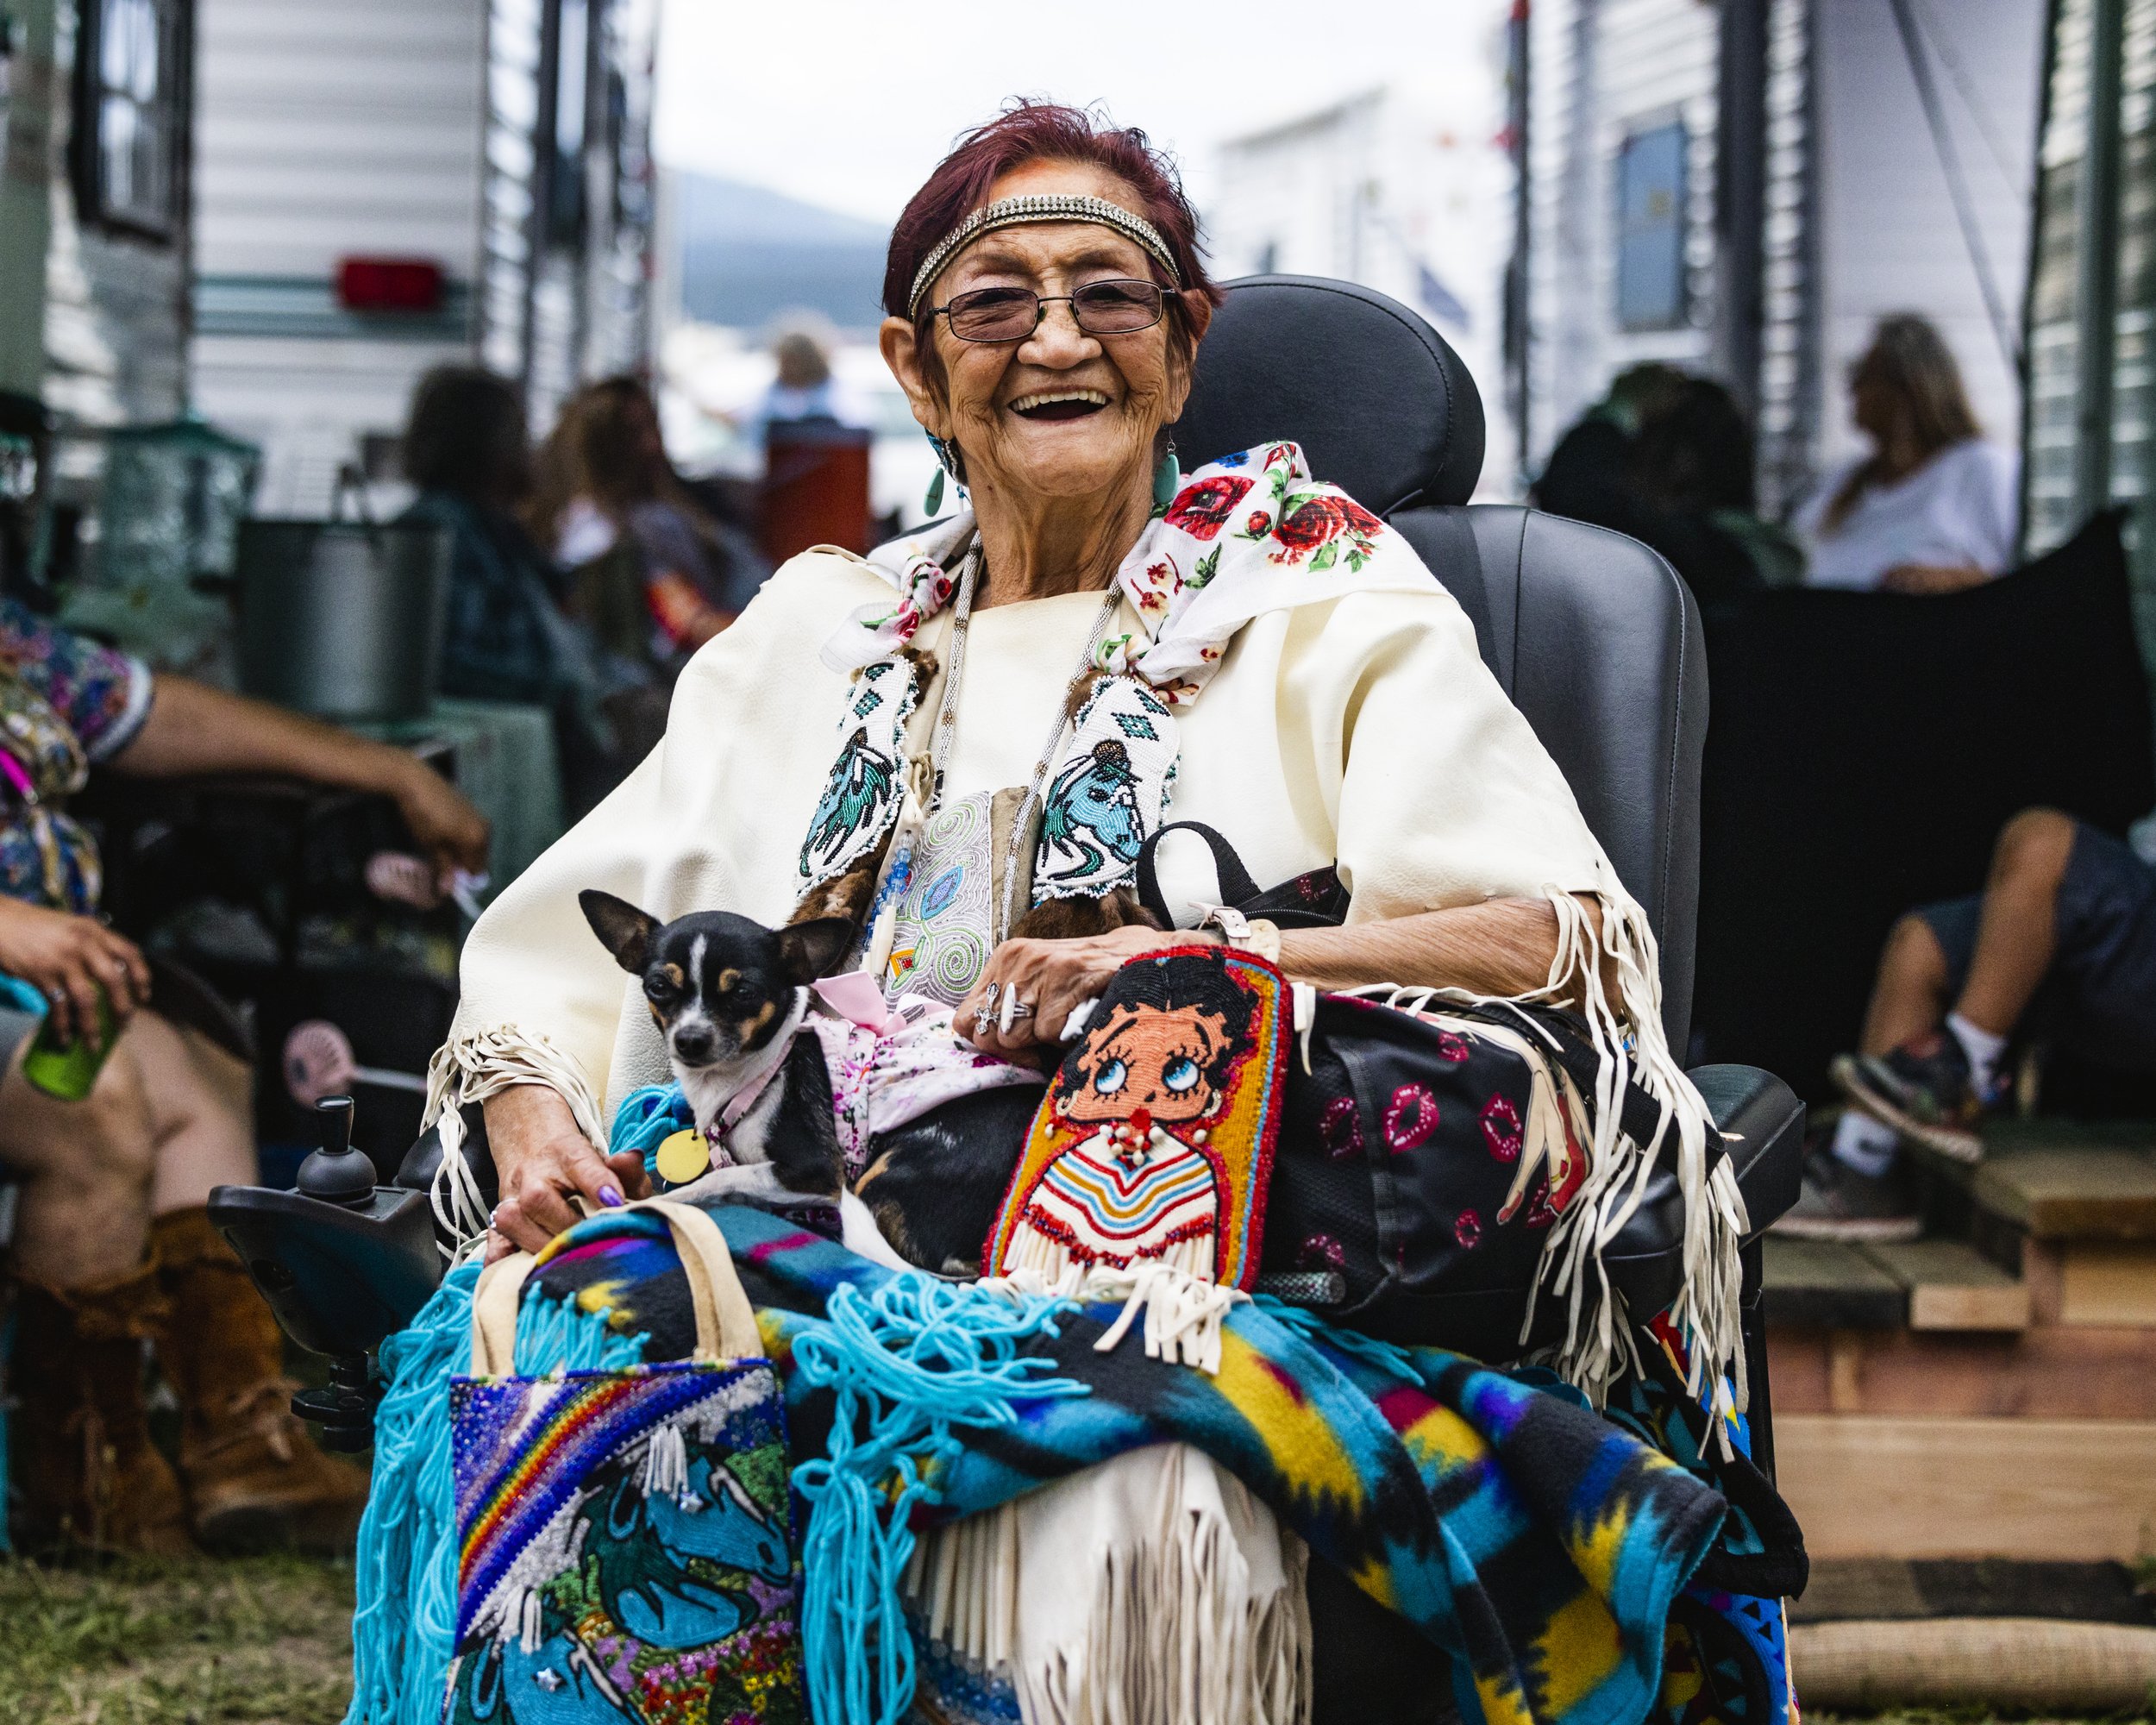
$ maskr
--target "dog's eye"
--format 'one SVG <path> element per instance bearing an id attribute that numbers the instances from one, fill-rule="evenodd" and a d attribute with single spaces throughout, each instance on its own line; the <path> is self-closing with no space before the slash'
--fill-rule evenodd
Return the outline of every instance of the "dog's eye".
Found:
<path id="1" fill-rule="evenodd" d="M 656 1003 L 662 1003 L 676 996 L 679 991 L 672 981 L 662 974 L 652 974 L 644 979 L 644 991 L 648 998 Z"/>

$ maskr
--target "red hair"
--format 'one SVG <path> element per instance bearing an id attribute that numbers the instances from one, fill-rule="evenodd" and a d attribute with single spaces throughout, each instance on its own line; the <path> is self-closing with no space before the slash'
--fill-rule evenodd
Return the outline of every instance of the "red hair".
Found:
<path id="1" fill-rule="evenodd" d="M 906 317 L 914 276 L 930 252 L 969 214 L 986 202 L 990 186 L 1005 173 L 1035 160 L 1062 160 L 1096 166 L 1120 179 L 1138 195 L 1138 210 L 1159 231 L 1180 271 L 1185 288 L 1202 292 L 1217 307 L 1225 298 L 1204 268 L 1197 238 L 1198 222 L 1171 160 L 1138 129 L 1116 128 L 1081 109 L 1020 98 L 994 119 L 965 135 L 910 201 L 893 228 L 888 251 L 882 301 L 889 316 Z"/>

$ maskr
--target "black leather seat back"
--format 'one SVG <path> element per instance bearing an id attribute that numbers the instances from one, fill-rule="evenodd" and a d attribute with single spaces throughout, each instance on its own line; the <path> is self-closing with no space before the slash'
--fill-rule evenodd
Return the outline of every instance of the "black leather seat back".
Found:
<path id="1" fill-rule="evenodd" d="M 1690 1016 L 1698 887 L 1700 776 L 1708 713 L 1705 646 L 1698 610 L 1685 586 L 1658 554 L 1626 536 L 1514 505 L 1401 511 L 1390 518 L 1473 619 L 1482 658 L 1564 774 L 1585 818 L 1626 888 L 1646 910 L 1661 947 L 1664 1022 L 1673 1050 L 1683 1059 Z"/>
<path id="2" fill-rule="evenodd" d="M 1191 398 L 1173 432 L 1186 468 L 1275 437 L 1300 442 L 1317 477 L 1336 483 L 1400 529 L 1473 618 L 1482 658 L 1558 764 L 1623 882 L 1646 909 L 1662 946 L 1665 1026 L 1680 1059 L 1685 1051 L 1692 985 L 1698 875 L 1698 788 L 1707 716 L 1704 645 L 1696 609 L 1683 585 L 1656 553 L 1623 536 L 1514 506 L 1458 507 L 1471 495 L 1482 464 L 1484 418 L 1473 378 L 1439 335 L 1412 310 L 1365 287 L 1319 278 L 1264 276 L 1234 280 L 1200 351 Z"/>
<path id="3" fill-rule="evenodd" d="M 1354 284 L 1310 276 L 1257 276 L 1232 281 L 1200 350 L 1192 394 L 1172 432 L 1186 470 L 1270 439 L 1289 438 L 1300 444 L 1316 476 L 1333 482 L 1380 516 L 1415 505 L 1463 504 L 1472 495 L 1483 463 L 1484 420 L 1478 390 L 1463 362 L 1426 320 L 1390 298 Z"/>

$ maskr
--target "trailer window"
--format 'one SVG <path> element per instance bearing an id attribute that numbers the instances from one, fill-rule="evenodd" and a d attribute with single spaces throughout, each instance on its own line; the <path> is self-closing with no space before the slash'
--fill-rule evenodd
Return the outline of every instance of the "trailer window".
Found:
<path id="1" fill-rule="evenodd" d="M 1629 134 L 1620 147 L 1617 162 L 1617 321 L 1621 329 L 1633 332 L 1683 327 L 1687 319 L 1684 230 L 1686 130 L 1680 121 Z"/>
<path id="2" fill-rule="evenodd" d="M 160 239 L 172 239 L 179 229 L 184 196 L 187 16 L 185 0 L 92 0 L 83 9 L 77 55 L 74 174 L 79 211 L 84 221 Z"/>

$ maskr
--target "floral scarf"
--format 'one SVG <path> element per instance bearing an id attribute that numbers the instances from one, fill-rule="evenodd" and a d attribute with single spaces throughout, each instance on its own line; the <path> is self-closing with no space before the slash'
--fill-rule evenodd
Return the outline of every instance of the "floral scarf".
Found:
<path id="1" fill-rule="evenodd" d="M 1033 899 L 1103 895 L 1132 881 L 1139 850 L 1161 823 L 1173 787 L 1177 750 L 1174 711 L 1196 701 L 1239 628 L 1264 612 L 1333 599 L 1358 587 L 1429 580 L 1418 559 L 1382 522 L 1334 486 L 1313 480 L 1299 446 L 1283 441 L 1232 454 L 1197 470 L 1148 524 L 1119 568 L 1114 582 L 1138 618 L 1137 630 L 1105 637 L 1093 655 L 1097 676 L 1044 781 Z M 856 675 L 856 692 L 841 727 L 840 750 L 800 854 L 805 889 L 811 892 L 862 864 L 895 827 L 907 792 L 906 734 L 931 672 L 905 652 L 920 628 L 955 598 L 958 555 L 974 541 L 975 519 L 968 510 L 925 532 L 880 547 L 867 561 L 892 584 L 896 599 L 858 608 L 822 650 L 827 666 Z"/>

